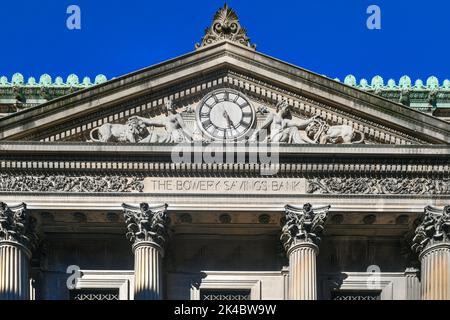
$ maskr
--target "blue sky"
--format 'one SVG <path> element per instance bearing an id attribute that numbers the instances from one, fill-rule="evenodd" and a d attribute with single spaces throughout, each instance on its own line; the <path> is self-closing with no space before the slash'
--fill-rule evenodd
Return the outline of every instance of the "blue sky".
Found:
<path id="1" fill-rule="evenodd" d="M 300 0 L 256 1 L 230 0 L 229 5 L 235 8 L 252 41 L 258 45 L 258 51 L 327 76 L 343 78 L 348 74 L 353 74 L 359 79 L 363 77 L 370 79 L 379 74 L 386 80 L 390 78 L 398 79 L 406 73 L 414 80 L 435 74 L 441 81 L 450 77 L 450 0 L 413 1 L 409 0 Z M 193 51 L 196 42 L 200 40 L 214 13 L 223 4 L 223 0 L 162 1 L 134 0 L 121 1 L 85 0 L 47 0 L 33 1 L 16 0 L 0 2 L 0 23 L 2 36 L 0 50 L 0 75 L 6 75 L 10 79 L 13 73 L 17 72 L 38 78 L 43 73 L 66 78 L 70 73 L 94 78 L 96 74 L 105 74 L 109 79 Z M 366 26 L 367 6 L 377 4 L 381 8 L 382 30 L 369 30 Z M 66 28 L 67 7 L 74 4 L 81 8 L 81 30 L 71 31 Z"/>

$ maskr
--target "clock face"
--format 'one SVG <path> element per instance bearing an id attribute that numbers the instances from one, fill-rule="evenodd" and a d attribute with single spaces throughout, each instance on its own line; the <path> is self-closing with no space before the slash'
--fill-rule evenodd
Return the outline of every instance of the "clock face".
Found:
<path id="1" fill-rule="evenodd" d="M 248 99 L 243 95 L 235 90 L 227 89 L 221 89 L 208 94 L 202 101 L 197 109 L 197 120 L 202 131 L 210 137 L 216 140 L 234 140 L 244 137 L 252 127 L 255 121 L 255 113 Z"/>

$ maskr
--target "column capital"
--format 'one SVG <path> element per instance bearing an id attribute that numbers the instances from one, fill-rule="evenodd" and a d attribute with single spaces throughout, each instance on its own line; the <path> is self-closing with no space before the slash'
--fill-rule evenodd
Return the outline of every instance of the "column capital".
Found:
<path id="1" fill-rule="evenodd" d="M 302 207 L 288 205 L 285 207 L 286 215 L 286 222 L 282 229 L 281 241 L 283 242 L 286 251 L 289 252 L 297 245 L 304 244 L 312 244 L 316 249 L 322 239 L 320 237 L 323 230 L 331 206 L 326 206 L 317 208 L 313 208 L 311 204 L 306 204 Z"/>
<path id="2" fill-rule="evenodd" d="M 430 248 L 436 245 L 446 244 L 450 245 L 450 206 L 446 206 L 443 210 L 435 207 L 429 206 L 426 207 L 423 215 L 421 224 L 417 228 L 413 239 L 412 250 L 418 254 L 422 254 Z"/>
<path id="3" fill-rule="evenodd" d="M 168 225 L 169 221 L 167 213 L 168 204 L 166 204 L 155 206 L 151 206 L 146 203 L 142 203 L 138 207 L 125 204 L 122 205 L 124 212 L 124 216 L 128 231 L 126 236 L 133 244 L 133 248 L 137 247 L 141 244 L 152 243 L 161 248 L 164 249 L 169 236 L 168 231 Z"/>
<path id="4" fill-rule="evenodd" d="M 37 235 L 35 231 L 37 222 L 27 211 L 27 208 L 25 202 L 17 206 L 10 206 L 0 201 L 0 244 L 4 243 L 15 244 L 25 248 L 29 256 L 30 252 L 36 244 L 37 240 Z"/>

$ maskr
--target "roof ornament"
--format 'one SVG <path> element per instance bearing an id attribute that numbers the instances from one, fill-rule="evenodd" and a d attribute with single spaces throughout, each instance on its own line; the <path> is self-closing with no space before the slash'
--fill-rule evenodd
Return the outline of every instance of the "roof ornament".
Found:
<path id="1" fill-rule="evenodd" d="M 216 13 L 211 27 L 207 28 L 204 36 L 202 40 L 201 44 L 196 44 L 196 49 L 199 49 L 220 41 L 227 40 L 240 44 L 240 45 L 254 49 L 256 49 L 256 45 L 251 45 L 250 40 L 247 35 L 246 29 L 242 27 L 237 16 L 236 12 L 225 3 L 224 7 L 219 9 Z"/>

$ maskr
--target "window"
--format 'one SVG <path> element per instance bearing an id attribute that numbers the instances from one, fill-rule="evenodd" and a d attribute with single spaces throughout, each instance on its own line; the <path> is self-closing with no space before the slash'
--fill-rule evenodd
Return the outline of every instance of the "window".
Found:
<path id="1" fill-rule="evenodd" d="M 191 300 L 210 300 L 221 301 L 257 300 L 261 300 L 262 294 L 262 281 L 267 273 L 237 272 L 215 272 L 203 271 L 203 279 L 198 283 L 193 283 L 191 286 Z M 280 277 L 281 273 L 276 273 L 276 276 Z"/>
<path id="2" fill-rule="evenodd" d="M 76 283 L 76 287 L 68 293 L 71 300 L 85 300 L 102 301 L 125 300 L 134 300 L 134 271 L 110 271 L 106 270 L 102 271 L 98 270 L 80 270 L 81 276 Z"/>

